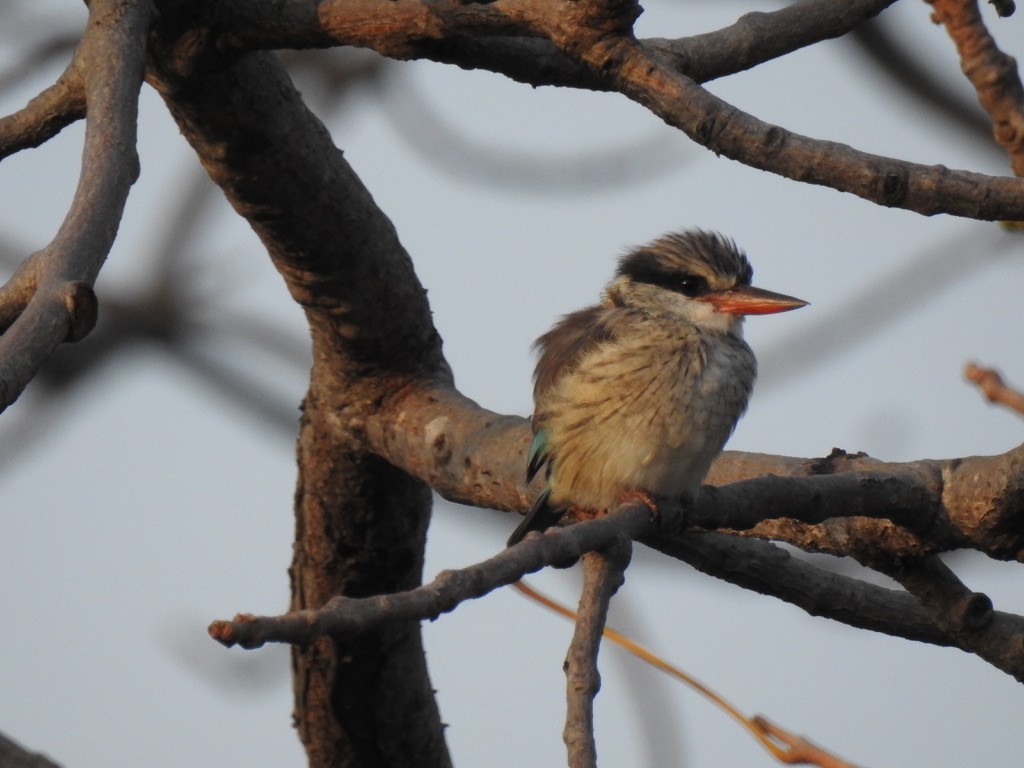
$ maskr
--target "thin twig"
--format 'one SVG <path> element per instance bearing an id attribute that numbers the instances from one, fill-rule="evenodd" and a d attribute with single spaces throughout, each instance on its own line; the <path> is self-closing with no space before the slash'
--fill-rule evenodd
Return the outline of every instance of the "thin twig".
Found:
<path id="1" fill-rule="evenodd" d="M 604 634 L 610 600 L 624 582 L 624 574 L 631 555 L 631 541 L 622 540 L 611 547 L 598 551 L 588 553 L 583 556 L 584 584 L 576 620 L 574 634 L 566 657 L 565 668 L 567 683 L 567 714 L 563 737 L 567 750 L 569 768 L 597 768 L 596 743 L 594 734 L 593 701 L 600 687 L 600 676 L 597 665 L 597 660 L 601 639 Z"/>
<path id="2" fill-rule="evenodd" d="M 1020 415 L 1024 416 L 1024 393 L 1006 384 L 999 373 L 994 369 L 982 367 L 974 363 L 968 363 L 963 371 L 966 379 L 977 385 L 985 397 L 992 403 L 1003 405 Z"/>
<path id="3" fill-rule="evenodd" d="M 603 629 L 603 636 L 642 661 L 665 673 L 686 685 L 724 712 L 743 727 L 770 753 L 781 762 L 789 764 L 803 763 L 817 765 L 823 768 L 853 768 L 852 764 L 841 759 L 759 716 L 748 717 L 721 695 L 688 673 L 672 664 L 627 636 L 607 626 Z M 522 580 L 512 585 L 522 594 L 570 620 L 578 622 L 577 614 L 558 602 L 534 589 Z"/>

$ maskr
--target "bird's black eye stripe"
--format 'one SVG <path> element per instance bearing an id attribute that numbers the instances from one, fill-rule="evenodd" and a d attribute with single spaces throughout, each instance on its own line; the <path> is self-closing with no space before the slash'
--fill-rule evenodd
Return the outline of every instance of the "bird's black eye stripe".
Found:
<path id="1" fill-rule="evenodd" d="M 694 275 L 684 275 L 680 281 L 677 290 L 687 297 L 695 297 L 706 293 L 708 288 L 707 282 L 704 278 Z"/>
<path id="2" fill-rule="evenodd" d="M 700 276 L 666 268 L 656 261 L 642 258 L 632 258 L 624 261 L 620 268 L 620 275 L 628 277 L 634 282 L 655 285 L 691 297 L 702 295 L 708 291 L 708 285 L 706 279 Z"/>

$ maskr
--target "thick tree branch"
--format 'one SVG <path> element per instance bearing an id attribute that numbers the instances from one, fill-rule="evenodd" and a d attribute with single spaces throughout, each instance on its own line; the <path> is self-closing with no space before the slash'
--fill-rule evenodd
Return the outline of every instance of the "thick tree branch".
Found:
<path id="1" fill-rule="evenodd" d="M 751 484 L 716 490 L 704 488 L 696 500 L 691 519 L 703 527 L 748 527 L 757 536 L 786 541 L 806 549 L 841 555 L 856 552 L 860 546 L 879 547 L 895 556 L 918 556 L 970 546 L 998 559 L 1015 559 L 1024 549 L 1024 445 L 1000 456 L 890 463 L 837 451 L 825 458 L 807 459 L 725 451 L 713 466 L 706 482 L 716 487 L 751 479 Z M 525 455 L 531 438 L 527 420 L 489 412 L 448 387 L 428 384 L 407 387 L 381 402 L 381 408 L 366 419 L 364 438 L 376 453 L 422 479 L 447 499 L 473 505 L 526 512 L 540 486 L 524 488 Z M 784 517 L 790 509 L 810 522 L 800 522 Z M 894 525 L 890 513 L 903 524 Z"/>
<path id="2" fill-rule="evenodd" d="M 587 553 L 582 558 L 584 581 L 573 637 L 565 660 L 565 672 L 567 680 L 567 714 L 563 737 L 567 748 L 569 768 L 597 768 L 597 757 L 594 724 L 593 701 L 600 688 L 601 680 L 597 664 L 598 653 L 606 624 L 610 600 L 622 585 L 631 555 L 631 539 L 621 539 L 611 547 Z"/>
<path id="3" fill-rule="evenodd" d="M 130 188 L 139 174 L 139 165 L 135 147 L 138 98 L 142 80 L 146 33 L 154 10 L 148 0 L 94 0 L 80 50 L 87 115 L 82 171 L 73 203 L 53 242 L 27 260 L 0 293 L 0 410 L 12 403 L 59 344 L 84 338 L 95 324 L 97 308 L 92 286 L 113 242 Z"/>
<path id="4" fill-rule="evenodd" d="M 861 152 L 844 145 L 805 137 L 765 123 L 713 96 L 680 71 L 693 72 L 698 79 L 727 74 L 720 62 L 734 57 L 745 68 L 815 41 L 840 34 L 862 20 L 878 13 L 887 3 L 808 3 L 761 16 L 748 16 L 731 27 L 690 40 L 637 42 L 623 20 L 609 25 L 598 0 L 581 3 L 524 3 L 507 0 L 468 5 L 454 0 L 425 4 L 412 0 L 352 4 L 336 0 L 310 7 L 304 2 L 287 3 L 276 25 L 265 24 L 270 7 L 232 3 L 215 12 L 232 23 L 222 25 L 237 31 L 222 44 L 242 47 L 359 45 L 397 59 L 426 58 L 501 71 L 506 55 L 510 56 L 507 74 L 535 85 L 554 83 L 622 92 L 708 149 L 762 170 L 851 193 L 885 206 L 903 208 L 927 215 L 945 213 L 987 220 L 1024 219 L 1024 181 L 927 166 Z M 525 48 L 521 54 L 511 54 L 520 44 Z M 823 25 L 814 30 L 811 19 Z"/>
<path id="5" fill-rule="evenodd" d="M 247 50 L 351 45 L 370 48 L 395 59 L 428 59 L 475 69 L 483 68 L 535 86 L 556 85 L 608 91 L 608 81 L 531 28 L 529 19 L 513 22 L 513 13 L 491 3 L 473 4 L 455 2 L 424 4 L 416 0 L 364 4 L 357 8 L 341 0 L 315 3 L 310 0 L 293 0 L 287 3 L 256 3 L 234 0 L 210 9 L 208 22 L 224 29 L 224 44 Z M 893 4 L 894 0 L 850 0 L 842 4 L 831 0 L 802 0 L 775 11 L 748 13 L 734 24 L 717 31 L 679 39 L 652 38 L 643 42 L 672 57 L 680 73 L 700 82 L 734 74 L 815 43 L 841 36 Z M 534 12 L 542 16 L 546 10 L 539 7 Z"/>
<path id="6" fill-rule="evenodd" d="M 301 426 L 294 557 L 291 569 L 293 611 L 317 610 L 338 594 L 355 597 L 403 592 L 419 585 L 430 509 L 430 490 L 420 481 L 369 453 L 356 435 L 366 415 L 385 394 L 419 375 L 450 379 L 423 290 L 388 218 L 382 213 L 271 54 L 227 55 L 193 36 L 189 26 L 202 3 L 166 9 L 152 38 L 149 76 L 213 180 L 260 237 L 294 298 L 305 309 L 313 341 L 313 368 Z M 312 766 L 365 766 L 450 765 L 442 726 L 427 672 L 418 622 L 398 620 L 387 627 L 335 641 L 325 636 L 294 651 L 297 727 Z"/>
<path id="7" fill-rule="evenodd" d="M 884 519 L 909 530 L 925 532 L 937 523 L 939 479 L 935 478 L 928 488 L 920 472 L 901 475 L 896 473 L 844 472 L 845 473 L 796 478 L 767 475 L 740 481 L 721 487 L 703 486 L 688 520 L 690 524 L 709 530 L 718 529 L 750 530 L 762 523 L 781 518 L 814 525 L 838 518 L 858 517 Z"/>

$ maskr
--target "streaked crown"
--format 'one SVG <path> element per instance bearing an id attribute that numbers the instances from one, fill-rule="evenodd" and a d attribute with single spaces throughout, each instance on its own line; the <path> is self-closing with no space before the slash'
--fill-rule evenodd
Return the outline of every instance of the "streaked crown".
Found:
<path id="1" fill-rule="evenodd" d="M 695 229 L 679 233 L 668 234 L 631 252 L 622 258 L 617 269 L 617 276 L 627 278 L 635 283 L 645 283 L 655 285 L 690 296 L 696 296 L 714 290 L 722 290 L 751 283 L 753 272 L 745 254 L 730 240 L 717 233 Z"/>

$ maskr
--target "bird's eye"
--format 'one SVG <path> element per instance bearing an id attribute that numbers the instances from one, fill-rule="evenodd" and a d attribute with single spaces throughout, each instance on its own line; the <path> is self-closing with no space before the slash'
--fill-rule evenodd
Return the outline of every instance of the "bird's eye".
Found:
<path id="1" fill-rule="evenodd" d="M 679 292 L 688 297 L 695 297 L 705 292 L 707 287 L 706 281 L 701 277 L 693 275 L 686 275 L 681 280 L 679 284 Z"/>

